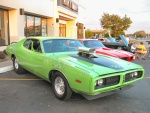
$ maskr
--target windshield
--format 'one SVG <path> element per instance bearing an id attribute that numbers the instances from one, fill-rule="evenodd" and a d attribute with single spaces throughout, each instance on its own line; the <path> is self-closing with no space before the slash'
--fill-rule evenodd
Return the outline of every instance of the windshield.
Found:
<path id="1" fill-rule="evenodd" d="M 78 40 L 72 39 L 47 39 L 49 40 L 45 40 L 42 42 L 45 53 L 61 52 L 72 51 L 77 51 L 78 49 L 78 47 L 83 47 L 83 46 Z"/>
<path id="2" fill-rule="evenodd" d="M 99 48 L 106 47 L 98 40 L 86 40 L 83 42 L 85 47 L 92 48 Z"/>

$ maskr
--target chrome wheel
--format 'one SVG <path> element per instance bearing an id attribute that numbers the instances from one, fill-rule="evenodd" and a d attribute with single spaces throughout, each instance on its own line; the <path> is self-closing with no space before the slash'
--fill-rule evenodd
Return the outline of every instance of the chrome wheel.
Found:
<path id="1" fill-rule="evenodd" d="M 20 68 L 19 67 L 18 61 L 19 60 L 15 59 L 15 64 L 14 64 L 16 69 Z"/>
<path id="2" fill-rule="evenodd" d="M 55 80 L 54 85 L 56 91 L 58 95 L 63 95 L 65 92 L 65 86 L 64 81 L 61 77 L 57 77 Z"/>
<path id="3" fill-rule="evenodd" d="M 16 73 L 21 74 L 25 73 L 27 71 L 23 69 L 18 62 L 17 58 L 15 56 L 11 59 L 13 59 L 13 66 Z"/>

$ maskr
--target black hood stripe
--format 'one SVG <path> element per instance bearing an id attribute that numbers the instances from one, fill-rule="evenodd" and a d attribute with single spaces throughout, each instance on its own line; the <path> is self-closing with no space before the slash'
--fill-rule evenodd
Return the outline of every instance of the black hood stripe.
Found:
<path id="1" fill-rule="evenodd" d="M 76 55 L 70 55 L 71 57 L 81 60 L 94 64 L 106 67 L 117 70 L 119 70 L 123 69 L 123 67 L 109 58 L 100 56 L 96 58 L 86 58 Z"/>

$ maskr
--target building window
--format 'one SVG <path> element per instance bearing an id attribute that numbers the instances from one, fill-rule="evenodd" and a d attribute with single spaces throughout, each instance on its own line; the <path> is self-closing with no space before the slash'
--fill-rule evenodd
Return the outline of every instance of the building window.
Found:
<path id="1" fill-rule="evenodd" d="M 84 27 L 82 23 L 78 23 L 77 26 L 77 38 L 83 38 Z"/>
<path id="2" fill-rule="evenodd" d="M 0 10 L 0 46 L 4 46 L 9 44 L 9 39 L 8 36 L 9 38 L 8 31 L 8 11 L 2 10 Z"/>
<path id="3" fill-rule="evenodd" d="M 64 24 L 59 24 L 59 36 L 66 37 L 66 25 Z"/>
<path id="4" fill-rule="evenodd" d="M 26 15 L 25 18 L 25 23 L 24 32 L 26 37 L 33 36 L 47 36 L 47 19 L 46 18 L 42 18 L 33 16 L 30 16 Z"/>
<path id="5" fill-rule="evenodd" d="M 27 16 L 27 26 L 26 31 L 27 29 L 26 34 L 27 32 L 26 36 L 28 37 L 29 36 L 34 36 L 34 17 L 32 16 Z"/>
<path id="6" fill-rule="evenodd" d="M 35 36 L 41 36 L 41 18 L 35 17 Z"/>
<path id="7" fill-rule="evenodd" d="M 42 19 L 42 36 L 47 36 L 47 19 L 43 18 Z"/>

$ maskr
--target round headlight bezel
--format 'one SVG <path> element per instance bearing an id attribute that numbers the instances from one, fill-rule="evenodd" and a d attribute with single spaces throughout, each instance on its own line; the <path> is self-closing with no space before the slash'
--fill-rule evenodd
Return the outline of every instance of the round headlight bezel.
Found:
<path id="1" fill-rule="evenodd" d="M 99 78 L 96 82 L 96 86 L 102 86 L 104 83 L 104 79 L 102 77 L 100 80 Z"/>
<path id="2" fill-rule="evenodd" d="M 138 76 L 138 72 L 134 72 L 134 76 L 137 77 Z"/>

